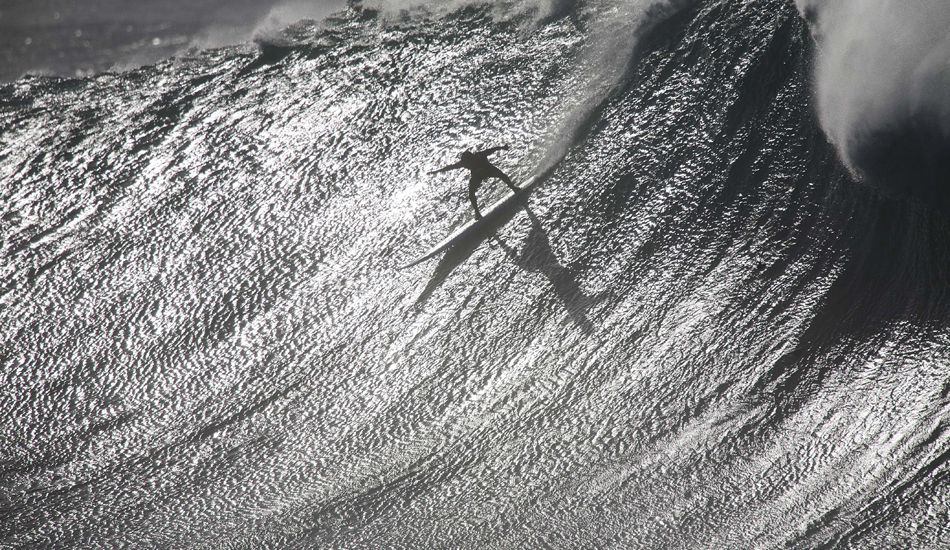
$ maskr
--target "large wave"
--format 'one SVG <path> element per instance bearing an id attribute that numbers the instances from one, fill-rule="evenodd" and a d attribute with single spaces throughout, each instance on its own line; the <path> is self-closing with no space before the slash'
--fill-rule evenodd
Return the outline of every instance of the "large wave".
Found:
<path id="1" fill-rule="evenodd" d="M 854 182 L 814 118 L 810 81 L 815 49 L 799 11 L 790 0 L 703 0 L 692 4 L 592 2 L 458 5 L 438 14 L 405 6 L 386 16 L 356 5 L 322 23 L 301 23 L 253 47 L 210 48 L 129 72 L 82 78 L 29 77 L 0 88 L 0 411 L 0 545 L 36 548 L 815 548 L 950 547 L 949 295 L 950 221 L 908 202 L 887 201 Z M 540 170 L 548 174 L 502 226 L 425 264 L 397 269 L 470 218 L 461 175 L 426 176 L 462 149 L 505 143 L 512 147 L 492 159 L 517 182 Z M 486 202 L 505 190 L 489 185 L 479 191 Z"/>

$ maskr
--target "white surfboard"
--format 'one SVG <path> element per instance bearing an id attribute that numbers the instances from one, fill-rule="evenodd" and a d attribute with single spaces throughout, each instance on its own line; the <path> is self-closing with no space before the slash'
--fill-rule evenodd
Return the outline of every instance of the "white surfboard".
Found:
<path id="1" fill-rule="evenodd" d="M 411 262 L 400 267 L 401 270 L 416 265 L 437 255 L 451 248 L 494 222 L 496 217 L 502 212 L 513 202 L 528 195 L 530 191 L 541 178 L 535 176 L 526 181 L 517 192 L 513 192 L 495 203 L 483 212 L 483 217 L 478 220 L 473 219 L 455 231 L 424 254 Z"/>

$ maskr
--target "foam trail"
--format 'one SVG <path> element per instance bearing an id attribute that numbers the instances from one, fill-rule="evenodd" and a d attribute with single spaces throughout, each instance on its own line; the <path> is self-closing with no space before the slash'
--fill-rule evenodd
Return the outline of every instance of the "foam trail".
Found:
<path id="1" fill-rule="evenodd" d="M 545 139 L 544 154 L 537 162 L 535 173 L 545 173 L 561 160 L 596 115 L 599 107 L 627 82 L 632 61 L 637 53 L 637 45 L 642 35 L 654 25 L 689 2 L 658 0 L 628 0 L 608 3 L 613 5 L 599 6 L 595 11 L 599 14 L 593 24 L 595 30 L 578 66 L 583 73 L 578 86 L 570 95 L 573 106 L 567 110 Z M 548 3 L 552 12 L 558 9 L 556 5 Z"/>
<path id="2" fill-rule="evenodd" d="M 857 175 L 884 183 L 887 188 L 927 198 L 936 182 L 925 180 L 944 176 L 942 166 L 929 166 L 947 156 L 946 144 L 950 141 L 950 2 L 943 0 L 796 0 L 800 11 L 811 21 L 820 48 L 816 76 L 816 94 L 821 124 L 847 164 Z"/>

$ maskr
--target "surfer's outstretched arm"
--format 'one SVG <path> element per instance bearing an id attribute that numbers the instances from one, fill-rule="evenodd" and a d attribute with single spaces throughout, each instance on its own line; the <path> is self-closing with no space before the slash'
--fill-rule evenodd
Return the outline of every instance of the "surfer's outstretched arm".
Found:
<path id="1" fill-rule="evenodd" d="M 487 156 L 491 154 L 500 150 L 507 150 L 509 145 L 502 145 L 504 146 L 493 147 L 474 154 L 479 155 Z"/>
<path id="2" fill-rule="evenodd" d="M 459 162 L 449 165 L 434 171 L 428 172 L 429 175 L 433 174 L 440 173 L 461 168 L 463 167 L 461 162 Z"/>

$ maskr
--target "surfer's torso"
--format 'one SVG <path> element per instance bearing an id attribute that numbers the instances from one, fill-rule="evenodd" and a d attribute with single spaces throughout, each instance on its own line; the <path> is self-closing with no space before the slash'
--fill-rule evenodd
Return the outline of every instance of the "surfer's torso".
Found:
<path id="1" fill-rule="evenodd" d="M 507 146 L 492 148 L 477 152 L 466 151 L 461 154 L 458 162 L 429 173 L 438 173 L 463 168 L 470 170 L 471 174 L 469 185 L 469 198 L 475 212 L 475 218 L 481 218 L 475 196 L 475 191 L 486 179 L 493 178 L 501 179 L 512 191 L 517 191 L 518 187 L 513 184 L 508 176 L 488 161 L 488 155 L 500 149 L 507 149 Z"/>

